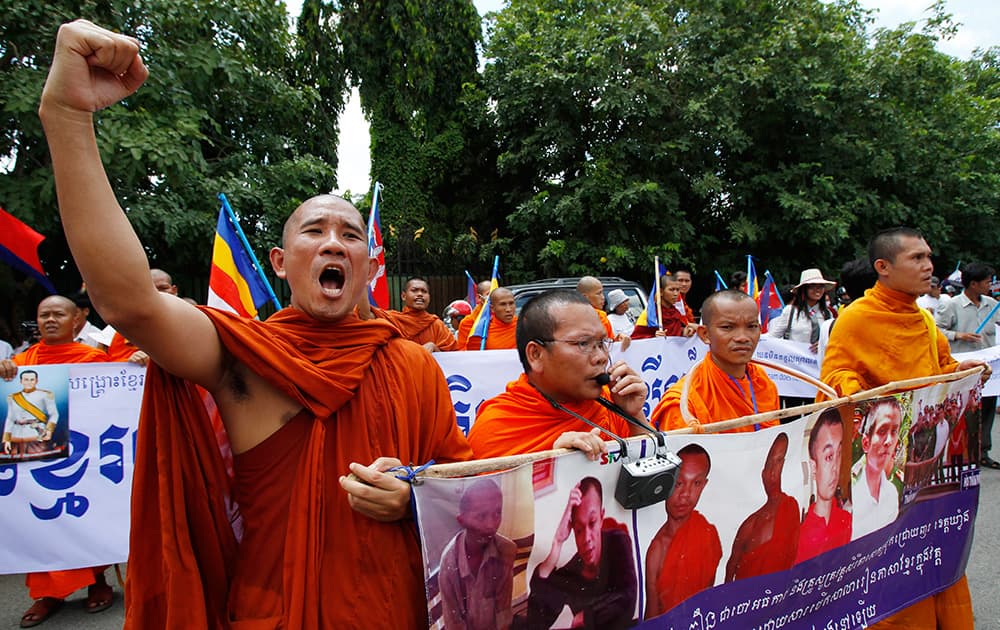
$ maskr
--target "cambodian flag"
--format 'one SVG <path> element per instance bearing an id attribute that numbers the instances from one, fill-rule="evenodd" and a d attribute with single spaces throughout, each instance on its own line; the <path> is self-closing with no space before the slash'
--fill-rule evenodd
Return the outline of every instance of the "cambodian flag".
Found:
<path id="1" fill-rule="evenodd" d="M 32 277 L 53 295 L 57 292 L 43 269 L 37 253 L 38 246 L 46 238 L 12 215 L 0 208 L 0 259 L 22 272 Z"/>
<path id="2" fill-rule="evenodd" d="M 478 301 L 477 298 L 477 285 L 470 273 L 466 269 L 465 274 L 467 278 L 467 296 L 466 301 L 472 306 L 476 305 Z"/>
<path id="3" fill-rule="evenodd" d="M 377 260 L 378 266 L 374 277 L 369 284 L 369 303 L 383 309 L 388 309 L 390 305 L 389 291 L 388 286 L 382 234 L 380 227 L 380 218 L 379 207 L 381 183 L 375 182 L 371 210 L 368 222 L 368 234 L 369 256 Z"/>
<path id="4" fill-rule="evenodd" d="M 761 333 L 766 333 L 768 329 L 768 322 L 779 315 L 784 307 L 784 304 L 773 278 L 768 269 L 765 273 L 765 279 L 761 289 L 756 299 L 760 315 L 761 329 Z"/>
<path id="5" fill-rule="evenodd" d="M 235 313 L 243 317 L 256 318 L 260 306 L 271 300 L 277 310 L 281 307 L 254 254 L 224 194 L 220 193 L 221 207 L 214 241 L 207 302 L 209 306 Z"/>

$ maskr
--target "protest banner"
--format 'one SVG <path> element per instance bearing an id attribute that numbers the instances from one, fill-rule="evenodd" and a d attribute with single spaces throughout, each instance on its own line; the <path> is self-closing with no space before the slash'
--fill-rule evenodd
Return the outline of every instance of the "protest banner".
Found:
<path id="1" fill-rule="evenodd" d="M 0 546 L 0 573 L 17 573 L 96 566 L 125 561 L 127 557 L 130 495 L 136 432 L 146 369 L 134 365 L 117 363 L 38 367 L 39 372 L 59 367 L 63 373 L 61 388 L 67 392 L 72 423 L 68 433 L 70 448 L 69 457 L 52 462 L 25 462 L 0 466 L 0 527 L 7 543 Z"/>
<path id="2" fill-rule="evenodd" d="M 613 497 L 623 461 L 618 445 L 610 441 L 608 455 L 594 463 L 578 452 L 563 451 L 489 460 L 489 475 L 479 462 L 430 467 L 413 488 L 422 547 L 431 628 L 449 628 L 457 617 L 512 620 L 514 627 L 537 628 L 599 627 L 688 628 L 767 628 L 780 627 L 849 628 L 867 625 L 952 584 L 964 574 L 978 502 L 979 472 L 964 440 L 965 425 L 978 410 L 981 392 L 978 373 L 953 380 L 942 376 L 920 380 L 925 386 L 893 395 L 860 393 L 852 400 L 840 399 L 792 423 L 752 433 L 668 435 L 668 446 L 684 460 L 671 500 L 626 511 Z M 628 446 L 631 455 L 652 451 L 652 439 L 633 437 Z M 479 566 L 485 582 L 478 582 L 470 567 Z"/>
<path id="3" fill-rule="evenodd" d="M 0 465 L 0 525 L 11 540 L 28 540 L 40 535 L 57 546 L 34 549 L 14 544 L 0 547 L 0 573 L 53 570 L 114 563 L 127 558 L 129 499 L 135 434 L 144 381 L 144 369 L 126 364 L 94 364 L 66 366 L 43 366 L 45 370 L 62 369 L 69 375 L 67 413 L 71 418 L 70 457 L 54 464 L 42 462 Z M 515 350 L 434 354 L 447 378 L 458 423 L 466 432 L 471 425 L 480 402 L 502 391 L 521 371 Z M 707 347 L 696 339 L 668 338 L 635 341 L 627 351 L 613 350 L 613 359 L 624 358 L 643 378 L 647 385 L 646 414 L 650 413 L 665 391 L 703 355 Z M 806 345 L 764 338 L 758 348 L 758 357 L 783 364 L 815 376 L 819 370 L 809 366 Z M 993 348 L 963 357 L 1000 362 L 1000 348 Z M 984 395 L 1000 392 L 999 369 L 994 369 L 994 375 L 985 386 Z M 39 511 L 57 516 L 45 520 L 35 514 Z M 20 388 L 18 379 L 8 384 L 12 391 Z M 45 377 L 45 389 L 58 388 Z M 779 391 L 790 391 L 778 380 Z"/>

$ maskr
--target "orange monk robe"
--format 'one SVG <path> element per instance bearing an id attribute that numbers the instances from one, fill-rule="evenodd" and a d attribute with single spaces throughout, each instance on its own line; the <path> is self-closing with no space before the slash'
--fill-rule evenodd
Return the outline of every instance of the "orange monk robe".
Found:
<path id="1" fill-rule="evenodd" d="M 800 523 L 799 509 L 797 501 L 788 495 L 783 495 L 775 516 L 772 533 L 769 540 L 745 552 L 735 570 L 735 579 L 741 579 L 786 570 L 792 566 L 796 557 Z"/>
<path id="2" fill-rule="evenodd" d="M 100 362 L 108 362 L 107 354 L 95 348 L 77 342 L 49 345 L 43 340 L 14 356 L 13 361 L 18 365 L 47 365 Z"/>
<path id="3" fill-rule="evenodd" d="M 243 536 L 239 543 L 231 527 L 227 500 L 230 490 L 211 424 L 196 388 L 151 364 L 146 383 L 133 484 L 126 628 L 317 628 L 426 627 L 427 617 L 420 549 L 413 519 L 381 523 L 354 512 L 338 482 L 351 462 L 370 463 L 378 456 L 395 457 L 408 464 L 466 459 L 472 454 L 456 423 L 447 385 L 433 357 L 413 344 L 402 340 L 389 322 L 350 317 L 336 324 L 318 322 L 293 309 L 283 309 L 265 323 L 206 308 L 223 344 L 234 359 L 303 406 L 303 412 L 260 445 L 237 456 L 235 496 L 269 496 L 273 485 L 286 484 L 285 500 L 268 501 L 243 513 Z M 273 457 L 259 451 L 291 437 L 293 457 Z M 251 471 L 240 465 L 247 457 L 270 464 Z M 259 489 L 240 485 L 247 476 L 262 480 Z"/>
<path id="4" fill-rule="evenodd" d="M 528 381 L 523 373 L 516 381 L 508 383 L 506 391 L 481 403 L 469 435 L 469 441 L 476 459 L 481 459 L 549 450 L 561 434 L 568 431 L 588 432 L 594 428 L 562 411 L 555 409 Z M 564 406 L 621 437 L 630 436 L 630 425 L 624 420 L 592 400 L 580 403 L 568 403 Z M 611 393 L 605 387 L 603 396 L 608 399 Z M 606 435 L 602 435 L 602 439 L 611 439 Z"/>
<path id="5" fill-rule="evenodd" d="M 607 338 L 611 339 L 615 339 L 615 334 L 612 326 L 606 314 L 603 310 L 595 308 L 603 327 L 605 329 Z"/>
<path id="6" fill-rule="evenodd" d="M 684 312 L 683 310 L 682 316 L 686 323 L 697 323 L 694 314 L 693 310 L 690 306 L 686 301 L 684 294 L 679 294 L 679 303 L 683 306 Z M 676 304 L 675 306 L 676 310 L 680 311 Z"/>
<path id="7" fill-rule="evenodd" d="M 421 345 L 432 341 L 441 351 L 449 351 L 458 350 L 458 344 L 455 336 L 449 331 L 440 318 L 424 310 L 417 310 L 405 306 L 403 312 L 393 311 L 386 311 L 389 318 L 399 330 L 403 337 Z"/>
<path id="8" fill-rule="evenodd" d="M 25 582 L 29 590 L 29 596 L 33 599 L 48 597 L 63 599 L 78 590 L 95 583 L 96 575 L 103 573 L 106 567 L 94 567 L 26 574 Z M 105 353 L 94 348 L 77 342 L 49 345 L 44 340 L 13 357 L 14 363 L 19 366 L 30 365 L 48 365 L 105 362 L 109 360 Z"/>
<path id="9" fill-rule="evenodd" d="M 830 338 L 821 368 L 821 380 L 844 396 L 899 380 L 954 372 L 959 363 L 951 357 L 948 341 L 924 315 L 912 296 L 885 287 L 879 282 L 874 287 L 842 311 L 830 333 Z M 931 345 L 932 335 L 936 346 L 936 354 Z"/>
<path id="10" fill-rule="evenodd" d="M 516 332 L 517 316 L 508 324 L 504 324 L 495 317 L 491 318 L 487 335 L 485 350 L 512 349 L 516 348 Z M 465 350 L 481 350 L 481 337 L 473 335 L 469 337 Z"/>
<path id="11" fill-rule="evenodd" d="M 664 431 L 688 427 L 680 411 L 681 392 L 685 380 L 691 379 L 688 400 L 688 408 L 701 425 L 777 410 L 780 404 L 776 386 L 766 374 L 763 368 L 751 363 L 746 366 L 746 377 L 737 382 L 715 364 L 709 352 L 699 364 L 666 392 L 653 412 L 651 422 Z M 755 430 L 752 424 L 725 432 L 751 432 Z M 761 423 L 761 427 L 778 426 L 778 420 Z M 756 411 L 753 404 L 755 398 L 757 405 Z M 747 379 L 752 387 L 752 396 Z"/>
<path id="12" fill-rule="evenodd" d="M 132 355 L 140 349 L 133 344 L 118 332 L 115 333 L 107 350 L 108 361 L 113 362 L 127 362 Z"/>
<path id="13" fill-rule="evenodd" d="M 717 530 L 700 512 L 694 509 L 688 519 L 675 534 L 664 556 L 656 583 L 656 594 L 659 601 L 658 611 L 666 612 L 693 595 L 713 585 L 722 552 L 720 540 Z"/>
<path id="14" fill-rule="evenodd" d="M 821 368 L 821 379 L 843 396 L 898 380 L 954 372 L 959 364 L 951 356 L 947 339 L 924 317 L 913 296 L 890 289 L 877 282 L 865 295 L 841 311 L 833 328 Z M 879 629 L 933 630 L 939 627 L 945 630 L 972 628 L 974 624 L 971 599 L 967 579 L 964 574 L 954 585 L 907 608 L 887 619 L 872 626 Z M 821 392 L 816 398 L 823 399 Z"/>
<path id="15" fill-rule="evenodd" d="M 470 315 L 466 316 L 460 321 L 457 336 L 457 341 L 459 349 L 465 349 L 467 345 L 472 329 L 474 323 L 479 314 L 482 310 L 484 304 L 480 303 L 475 306 Z"/>

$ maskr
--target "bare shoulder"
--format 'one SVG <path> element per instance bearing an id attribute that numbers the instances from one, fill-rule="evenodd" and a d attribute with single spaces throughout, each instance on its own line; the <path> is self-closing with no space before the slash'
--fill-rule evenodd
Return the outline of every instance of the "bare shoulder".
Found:
<path id="1" fill-rule="evenodd" d="M 302 410 L 302 405 L 245 365 L 230 358 L 218 385 L 212 391 L 235 453 L 242 453 L 254 447 L 279 429 Z"/>

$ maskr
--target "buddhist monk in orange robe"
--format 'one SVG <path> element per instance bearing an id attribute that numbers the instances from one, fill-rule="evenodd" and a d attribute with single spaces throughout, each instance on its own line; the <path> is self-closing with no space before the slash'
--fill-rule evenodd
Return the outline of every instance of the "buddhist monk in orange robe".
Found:
<path id="1" fill-rule="evenodd" d="M 898 380 L 953 372 L 985 364 L 978 361 L 957 362 L 951 356 L 947 339 L 937 331 L 933 319 L 916 305 L 916 298 L 929 290 L 933 267 L 930 248 L 920 233 L 909 228 L 895 228 L 878 234 L 869 245 L 869 258 L 878 278 L 876 285 L 845 309 L 833 328 L 821 368 L 821 379 L 843 396 Z M 879 629 L 934 630 L 971 629 L 973 625 L 972 605 L 966 577 L 962 576 L 954 585 L 905 609 L 899 613 L 870 627 Z M 851 448 L 844 448 L 844 456 L 849 457 Z M 984 378 L 988 378 L 989 367 L 985 366 Z"/>
<path id="2" fill-rule="evenodd" d="M 692 276 L 690 271 L 686 269 L 677 269 L 672 273 L 679 286 L 680 294 L 678 301 L 675 305 L 675 308 L 682 313 L 686 323 L 693 324 L 697 322 L 693 310 L 687 302 L 686 297 L 689 292 L 692 285 Z"/>
<path id="3" fill-rule="evenodd" d="M 761 475 L 765 492 L 767 498 L 763 506 L 746 518 L 737 531 L 726 570 L 726 582 L 789 569 L 795 561 L 799 537 L 800 519 L 798 504 L 794 498 L 782 492 L 781 477 L 788 446 L 787 434 L 779 433 L 769 449 Z"/>
<path id="4" fill-rule="evenodd" d="M 62 222 L 70 247 L 95 305 L 109 323 L 147 352 L 155 366 L 149 370 L 134 475 L 126 628 L 418 628 L 428 623 L 421 557 L 410 509 L 410 487 L 396 467 L 466 458 L 472 453 L 457 426 L 444 376 L 429 354 L 399 336 L 387 321 L 359 321 L 354 310 L 365 298 L 378 263 L 369 257 L 366 225 L 357 209 L 341 198 L 325 195 L 305 200 L 286 221 L 280 244 L 268 255 L 276 276 L 289 282 L 292 304 L 266 322 L 248 321 L 210 309 L 200 309 L 150 286 L 145 252 L 119 206 L 105 174 L 90 121 L 91 111 L 131 95 L 148 76 L 136 40 L 81 21 L 61 27 L 39 111 L 50 148 Z M 195 385 L 203 386 L 215 399 L 234 453 L 235 481 L 230 489 L 211 425 Z M 239 541 L 230 519 L 232 498 L 242 503 Z"/>
<path id="5" fill-rule="evenodd" d="M 594 310 L 582 295 L 574 291 L 556 290 L 543 293 L 531 299 L 523 308 L 518 323 L 518 352 L 524 371 L 517 381 L 508 384 L 506 391 L 482 403 L 468 437 L 477 459 L 541 451 L 556 448 L 577 448 L 595 459 L 606 450 L 604 441 L 610 437 L 573 416 L 572 411 L 621 437 L 642 431 L 631 429 L 627 421 L 595 402 L 601 395 L 618 404 L 631 415 L 644 420 L 642 408 L 647 388 L 638 375 L 623 361 L 615 362 L 609 372 L 610 386 L 601 386 L 595 378 L 606 373 L 609 358 L 605 334 Z"/>
<path id="6" fill-rule="evenodd" d="M 395 324 L 404 338 L 415 342 L 431 352 L 458 350 L 458 344 L 455 337 L 447 328 L 440 318 L 428 312 L 430 299 L 429 286 L 423 278 L 415 277 L 407 280 L 402 295 L 404 306 L 403 312 L 386 311 L 391 322 Z"/>
<path id="7" fill-rule="evenodd" d="M 577 291 L 584 295 L 596 311 L 609 339 L 614 339 L 616 336 L 612 326 L 604 310 L 606 302 L 606 297 L 603 290 L 603 285 L 599 279 L 593 276 L 582 276 L 578 282 L 576 287 Z"/>
<path id="8" fill-rule="evenodd" d="M 0 368 L 0 376 L 9 380 L 17 371 L 16 366 L 28 366 L 105 362 L 109 359 L 105 353 L 92 347 L 74 341 L 74 325 L 79 316 L 79 310 L 72 300 L 61 296 L 49 296 L 38 303 L 37 320 L 41 341 L 9 360 L 5 360 Z M 107 583 L 104 576 L 105 567 L 94 567 L 27 574 L 26 579 L 29 595 L 35 601 L 22 618 L 22 626 L 29 627 L 46 619 L 59 608 L 65 598 L 83 587 L 89 587 L 87 609 L 95 612 L 109 607 L 113 596 L 111 588 Z"/>
<path id="9" fill-rule="evenodd" d="M 481 335 L 470 334 L 465 350 L 484 350 L 512 349 L 516 347 L 516 330 L 517 324 L 516 305 L 513 293 L 508 289 L 500 287 L 494 290 L 489 296 L 489 305 L 491 316 L 487 332 L 485 348 L 483 347 Z"/>
<path id="10" fill-rule="evenodd" d="M 681 285 L 673 275 L 665 274 L 660 277 L 659 310 L 655 303 L 647 306 L 647 312 L 640 315 L 632 334 L 632 339 L 650 338 L 656 336 L 678 336 L 689 337 L 695 335 L 699 327 L 691 322 L 677 309 L 676 305 L 680 298 Z M 649 314 L 655 312 L 660 319 L 658 326 L 648 326 Z"/>
<path id="11" fill-rule="evenodd" d="M 692 370 L 666 392 L 652 414 L 652 423 L 664 431 L 712 423 L 779 409 L 779 399 L 776 387 L 762 368 L 750 363 L 760 337 L 759 316 L 755 301 L 744 293 L 727 290 L 712 294 L 704 303 L 702 311 L 702 323 L 698 328 L 698 336 L 709 345 L 709 352 Z M 680 407 L 684 387 L 689 381 L 687 407 L 694 419 L 690 423 L 686 421 Z M 752 424 L 727 431 L 730 432 L 750 432 L 756 430 Z M 778 421 L 762 422 L 763 427 L 776 426 Z"/>
<path id="12" fill-rule="evenodd" d="M 690 444 L 677 451 L 683 465 L 677 475 L 673 491 L 664 505 L 668 518 L 654 536 L 646 553 L 646 605 L 644 619 L 649 619 L 665 613 L 691 596 L 713 585 L 722 553 L 720 540 L 716 527 L 695 509 L 708 480 L 711 464 L 710 456 L 701 445 Z"/>
<path id="13" fill-rule="evenodd" d="M 486 296 L 488 296 L 491 288 L 491 281 L 481 281 L 477 286 L 476 303 L 470 315 L 466 316 L 459 324 L 457 338 L 457 342 L 459 349 L 466 349 L 468 341 L 473 325 L 482 309 L 484 305 Z"/>

